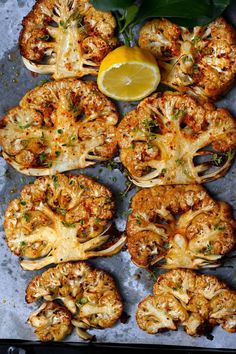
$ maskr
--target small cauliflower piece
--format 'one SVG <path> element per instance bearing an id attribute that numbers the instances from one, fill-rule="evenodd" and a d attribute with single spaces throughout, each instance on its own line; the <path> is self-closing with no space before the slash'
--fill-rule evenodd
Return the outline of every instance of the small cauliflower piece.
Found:
<path id="1" fill-rule="evenodd" d="M 94 165 L 98 161 L 105 161 L 113 156 L 117 148 L 115 126 L 118 120 L 118 114 L 114 104 L 98 90 L 97 85 L 93 82 L 85 82 L 74 79 L 68 79 L 55 82 L 49 82 L 28 92 L 22 99 L 18 106 L 9 111 L 0 122 L 0 143 L 3 149 L 3 156 L 15 169 L 24 174 L 38 176 L 51 174 Z"/>
<path id="2" fill-rule="evenodd" d="M 54 302 L 44 302 L 36 311 L 31 314 L 27 322 L 35 329 L 35 333 L 39 340 L 44 342 L 47 341 L 60 341 L 70 334 L 73 328 L 72 324 L 71 322 L 72 318 L 71 314 L 65 307 L 61 306 Z"/>
<path id="3" fill-rule="evenodd" d="M 189 93 L 207 102 L 208 98 L 215 100 L 229 89 L 233 84 L 236 73 L 236 34 L 235 29 L 221 17 L 206 26 L 202 27 L 195 27 L 191 30 L 176 25 L 165 19 L 155 19 L 148 22 L 143 26 L 140 32 L 139 43 L 140 47 L 150 50 L 157 59 L 161 69 L 162 83 L 179 91 Z"/>
<path id="4" fill-rule="evenodd" d="M 236 122 L 226 109 L 216 107 L 209 103 L 200 104 L 195 98 L 188 95 L 174 92 L 167 92 L 163 93 L 157 93 L 143 100 L 136 109 L 128 113 L 119 124 L 117 131 L 117 138 L 120 148 L 120 158 L 122 163 L 127 169 L 134 184 L 144 188 L 159 185 L 203 183 L 222 177 L 229 169 L 233 161 L 236 145 Z"/>
<path id="5" fill-rule="evenodd" d="M 118 45 L 118 41 L 115 35 L 116 21 L 111 13 L 98 11 L 87 0 L 39 0 L 22 22 L 23 28 L 20 35 L 19 40 L 20 51 L 25 65 L 31 71 L 44 74 L 48 73 L 52 74 L 54 79 L 58 79 L 70 77 L 81 77 L 88 74 L 97 75 L 100 64 L 105 56 Z"/>
<path id="6" fill-rule="evenodd" d="M 215 201 L 211 198 L 203 187 L 199 185 L 178 185 L 174 186 L 157 186 L 139 191 L 132 199 L 131 208 L 132 212 L 129 214 L 126 228 L 127 238 L 128 250 L 134 263 L 138 266 L 148 268 L 154 264 L 158 264 L 163 268 L 169 269 L 176 268 L 184 268 L 197 269 L 207 267 L 216 267 L 220 265 L 220 259 L 232 250 L 236 243 L 235 235 L 236 223 L 233 218 L 231 209 L 229 205 L 220 201 Z"/>
<path id="7" fill-rule="evenodd" d="M 91 336 L 85 331 L 91 328 L 105 328 L 112 327 L 121 315 L 123 310 L 123 305 L 120 294 L 112 277 L 102 270 L 98 269 L 93 269 L 89 264 L 82 262 L 60 264 L 56 267 L 49 269 L 39 276 L 34 277 L 29 284 L 26 290 L 26 300 L 29 304 L 42 298 L 48 301 L 56 300 L 60 300 L 73 316 L 72 323 L 76 328 L 78 334 L 84 339 L 89 339 Z"/>
<path id="8" fill-rule="evenodd" d="M 228 288 L 228 286 L 214 276 L 200 275 L 189 270 L 179 269 L 175 269 L 159 276 L 153 290 L 154 295 L 149 295 L 139 303 L 136 315 L 137 322 L 140 328 L 151 334 L 157 333 L 159 330 L 166 329 L 176 330 L 180 324 L 184 327 L 185 331 L 190 335 L 194 336 L 204 334 L 205 329 L 211 325 L 212 327 L 218 324 L 224 329 L 229 332 L 236 332 L 236 293 Z"/>
<path id="9" fill-rule="evenodd" d="M 125 237 L 123 236 L 116 242 L 106 247 L 106 243 L 110 238 L 111 234 L 107 233 L 111 225 L 109 222 L 113 215 L 114 209 L 114 204 L 112 194 L 107 188 L 94 180 L 84 175 L 78 175 L 68 176 L 61 174 L 51 176 L 38 178 L 33 184 L 26 185 L 23 189 L 19 199 L 12 200 L 6 209 L 4 225 L 6 234 L 7 243 L 10 249 L 15 255 L 23 257 L 31 258 L 21 261 L 21 266 L 27 270 L 32 270 L 39 269 L 53 263 L 82 260 L 98 256 L 110 256 L 118 252 L 123 246 L 125 242 Z M 97 249 L 103 245 L 103 250 Z"/>
<path id="10" fill-rule="evenodd" d="M 136 319 L 138 324 L 140 328 L 144 330 L 150 334 L 154 334 L 162 330 L 177 330 L 178 322 L 182 322 L 186 320 L 188 316 L 187 312 L 178 300 L 173 296 L 169 294 L 158 294 L 158 296 L 154 296 L 148 295 L 138 306 L 138 310 L 136 315 Z"/>
<path id="11" fill-rule="evenodd" d="M 235 333 L 236 331 L 236 292 L 233 292 L 227 289 L 218 293 L 210 302 L 210 313 L 211 323 L 215 325 L 219 323 L 222 327 L 224 329 L 228 332 Z"/>

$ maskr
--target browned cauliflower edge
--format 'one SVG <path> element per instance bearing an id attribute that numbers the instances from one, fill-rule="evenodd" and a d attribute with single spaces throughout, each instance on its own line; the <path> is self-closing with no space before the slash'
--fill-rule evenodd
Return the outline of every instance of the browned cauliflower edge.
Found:
<path id="1" fill-rule="evenodd" d="M 139 303 L 136 318 L 138 324 L 140 328 L 148 333 L 153 334 L 157 333 L 162 330 L 176 330 L 181 324 L 189 335 L 194 336 L 203 334 L 209 326 L 221 325 L 223 329 L 229 332 L 236 332 L 236 292 L 230 289 L 226 284 L 215 277 L 210 275 L 200 275 L 189 270 L 179 269 L 175 269 L 159 276 L 153 290 L 153 295 L 149 295 Z"/>
<path id="2" fill-rule="evenodd" d="M 235 247 L 236 241 L 235 235 L 236 225 L 230 206 L 226 203 L 221 201 L 216 201 L 210 197 L 206 190 L 201 185 L 178 185 L 174 186 L 156 186 L 149 189 L 144 189 L 136 193 L 132 200 L 131 206 L 131 210 L 126 227 L 128 250 L 134 263 L 138 266 L 146 268 L 150 267 L 155 264 L 165 269 L 180 268 L 185 268 L 196 269 L 210 267 L 216 267 L 220 265 L 220 260 Z"/>
<path id="3" fill-rule="evenodd" d="M 44 302 L 37 310 L 30 315 L 28 322 L 35 329 L 35 333 L 39 340 L 44 342 L 47 341 L 60 341 L 70 334 L 73 328 L 71 321 L 72 317 L 71 313 L 64 307 L 54 302 Z"/>
<path id="4" fill-rule="evenodd" d="M 202 183 L 217 179 L 225 174 L 232 164 L 235 153 L 236 143 L 236 122 L 228 111 L 223 108 L 217 108 L 209 103 L 200 104 L 196 99 L 188 95 L 174 92 L 166 92 L 164 93 L 156 93 L 145 99 L 132 111 L 123 118 L 117 129 L 117 140 L 119 144 L 121 161 L 128 171 L 134 184 L 144 188 L 159 185 Z"/>
<path id="5" fill-rule="evenodd" d="M 118 115 L 115 105 L 104 95 L 98 89 L 96 84 L 91 81 L 84 81 L 73 79 L 67 79 L 55 82 L 50 82 L 32 89 L 23 97 L 18 106 L 9 111 L 0 122 L 0 143 L 3 149 L 3 158 L 20 172 L 28 175 L 41 176 L 90 166 L 99 161 L 107 160 L 113 156 L 117 148 L 115 126 L 118 120 Z"/>
<path id="6" fill-rule="evenodd" d="M 221 17 L 206 26 L 202 27 L 195 27 L 191 30 L 172 23 L 166 19 L 155 19 L 148 22 L 143 26 L 140 32 L 139 43 L 140 47 L 147 49 L 156 57 L 160 66 L 162 83 L 175 89 L 181 92 L 187 92 L 204 100 L 211 99 L 215 100 L 225 93 L 234 83 L 236 72 L 236 30 Z"/>
<path id="7" fill-rule="evenodd" d="M 42 298 L 47 301 L 54 301 L 58 300 L 63 303 L 64 309 L 70 312 L 72 317 L 71 323 L 75 326 L 77 334 L 84 339 L 90 339 L 91 335 L 86 330 L 94 328 L 100 329 L 112 327 L 117 321 L 121 315 L 123 310 L 123 303 L 115 282 L 111 276 L 104 271 L 99 269 L 93 269 L 87 262 L 69 262 L 61 264 L 47 270 L 41 275 L 34 277 L 29 284 L 26 290 L 26 299 L 27 303 L 32 303 Z M 30 324 L 35 327 L 35 324 L 31 319 Z M 48 332 L 52 329 L 49 327 Z M 45 322 L 48 326 L 48 321 Z"/>
<path id="8" fill-rule="evenodd" d="M 20 35 L 19 40 L 20 51 L 25 65 L 31 71 L 44 74 L 48 73 L 52 74 L 54 79 L 58 79 L 70 77 L 81 77 L 88 74 L 97 75 L 100 64 L 105 56 L 118 45 L 118 41 L 115 35 L 116 21 L 111 13 L 98 11 L 86 0 L 38 0 L 30 12 L 24 19 L 22 23 L 23 28 Z"/>
<path id="9" fill-rule="evenodd" d="M 92 257 L 106 256 L 110 256 L 120 251 L 125 243 L 126 238 L 123 236 L 112 244 L 106 246 L 107 241 L 111 240 L 111 235 L 108 231 L 111 225 L 110 221 L 113 216 L 114 210 L 114 203 L 112 194 L 108 188 L 97 182 L 93 179 L 84 175 L 68 175 L 58 174 L 50 176 L 38 178 L 33 184 L 26 185 L 21 191 L 20 198 L 12 200 L 9 204 L 5 212 L 5 218 L 4 225 L 8 247 L 15 255 L 27 258 L 21 261 L 21 266 L 26 270 L 32 270 L 39 269 L 53 263 L 58 263 L 70 261 L 85 260 Z M 102 245 L 104 249 L 99 249 Z"/>

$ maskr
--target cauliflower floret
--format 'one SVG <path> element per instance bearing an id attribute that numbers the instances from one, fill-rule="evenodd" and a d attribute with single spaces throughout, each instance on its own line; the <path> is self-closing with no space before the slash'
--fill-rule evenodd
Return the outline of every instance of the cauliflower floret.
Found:
<path id="1" fill-rule="evenodd" d="M 156 296 L 150 296 L 146 297 L 143 301 L 139 303 L 137 312 L 136 317 L 137 322 L 140 328 L 144 330 L 150 334 L 154 334 L 162 330 L 168 329 L 173 330 L 177 329 L 178 322 L 182 322 L 186 320 L 188 316 L 187 312 L 178 300 L 173 296 L 169 294 L 161 294 L 161 293 Z"/>
<path id="2" fill-rule="evenodd" d="M 29 304 L 43 298 L 48 301 L 56 300 L 60 300 L 73 315 L 72 324 L 77 328 L 77 333 L 87 340 L 91 336 L 85 332 L 90 328 L 105 328 L 112 327 L 121 315 L 123 308 L 122 300 L 112 277 L 102 270 L 92 269 L 91 266 L 84 262 L 71 263 L 59 264 L 56 268 L 51 268 L 43 273 L 43 274 L 32 279 L 26 290 L 26 300 Z"/>
<path id="3" fill-rule="evenodd" d="M 154 94 L 141 102 L 136 109 L 128 113 L 119 124 L 117 132 L 117 140 L 121 148 L 120 155 L 121 161 L 128 170 L 134 184 L 144 188 L 158 185 L 202 183 L 217 179 L 225 174 L 231 165 L 234 157 L 234 150 L 236 146 L 236 122 L 227 110 L 216 108 L 211 103 L 200 104 L 196 99 L 185 94 L 170 92 Z"/>
<path id="4" fill-rule="evenodd" d="M 61 306 L 54 302 L 45 302 L 34 312 L 29 316 L 28 322 L 31 326 L 35 328 L 35 333 L 39 340 L 44 342 L 47 341 L 60 341 L 70 334 L 73 328 L 71 321 L 72 317 L 71 314 L 65 307 Z"/>
<path id="5" fill-rule="evenodd" d="M 203 27 L 194 27 L 192 31 L 186 28 L 177 26 L 166 19 L 155 19 L 146 23 L 141 30 L 139 40 L 140 47 L 150 50 L 157 59 L 161 68 L 161 77 L 163 83 L 181 92 L 187 92 L 198 97 L 205 101 L 210 98 L 215 100 L 232 86 L 236 73 L 236 33 L 233 27 L 221 17 L 208 25 Z"/>
<path id="6" fill-rule="evenodd" d="M 181 269 L 178 269 L 171 271 L 159 276 L 156 283 L 154 284 L 153 291 L 154 295 L 158 296 L 159 292 L 169 293 L 180 300 L 182 303 L 187 304 L 191 297 L 191 295 L 195 288 L 195 276 L 193 272 L 189 270 Z"/>
<path id="7" fill-rule="evenodd" d="M 156 333 L 161 329 L 165 328 L 175 330 L 177 329 L 178 325 L 183 325 L 186 332 L 190 335 L 198 335 L 203 334 L 208 325 L 214 326 L 220 324 L 227 332 L 236 332 L 236 293 L 228 288 L 227 285 L 213 276 L 203 275 L 199 275 L 189 270 L 180 269 L 176 269 L 163 274 L 158 278 L 153 290 L 154 296 L 150 295 L 139 303 L 136 317 L 139 327 L 149 333 Z"/>
<path id="8" fill-rule="evenodd" d="M 24 19 L 22 24 L 23 28 L 20 35 L 19 42 L 21 55 L 26 66 L 29 70 L 40 73 L 48 73 L 52 74 L 54 79 L 59 79 L 69 77 L 81 77 L 88 74 L 97 75 L 100 63 L 105 56 L 118 45 L 118 41 L 115 36 L 116 21 L 111 13 L 98 11 L 87 1 L 77 0 L 39 0 L 34 6 L 30 12 Z"/>
<path id="9" fill-rule="evenodd" d="M 49 82 L 28 92 L 23 98 L 18 106 L 9 111 L 0 122 L 0 143 L 3 148 L 3 156 L 12 166 L 22 173 L 35 176 L 46 175 L 69 170 L 91 166 L 98 161 L 103 161 L 112 157 L 116 151 L 117 145 L 115 134 L 115 126 L 118 120 L 118 114 L 114 104 L 100 92 L 94 82 L 85 82 L 73 79 L 54 82 Z"/>
<path id="10" fill-rule="evenodd" d="M 236 293 L 226 289 L 220 292 L 210 301 L 210 313 L 211 323 L 215 325 L 219 323 L 222 327 L 222 328 L 229 332 L 233 332 L 232 333 L 236 332 Z"/>
<path id="11" fill-rule="evenodd" d="M 177 268 L 189 268 L 196 269 L 204 267 L 215 267 L 219 265 L 219 260 L 234 248 L 236 242 L 235 237 L 236 222 L 233 218 L 230 206 L 224 202 L 214 201 L 200 185 L 178 185 L 174 186 L 157 186 L 139 191 L 132 199 L 131 208 L 132 212 L 129 214 L 126 229 L 127 236 L 128 250 L 134 263 L 138 266 L 143 267 L 148 267 L 156 263 L 160 263 L 161 267 L 166 269 Z"/>
<path id="12" fill-rule="evenodd" d="M 30 270 L 39 269 L 49 264 L 80 260 L 84 260 L 92 257 L 101 256 L 110 256 L 118 252 L 123 246 L 125 242 L 125 236 L 121 237 L 117 242 L 106 247 L 105 243 L 109 240 L 110 235 L 106 233 L 111 225 L 108 221 L 113 217 L 114 204 L 111 192 L 105 187 L 94 180 L 84 175 L 64 176 L 66 175 L 59 174 L 48 177 L 42 177 L 36 180 L 33 184 L 27 185 L 23 188 L 20 198 L 11 201 L 5 213 L 5 220 L 4 224 L 8 246 L 13 253 L 19 256 L 30 258 L 32 260 L 24 260 L 20 263 L 24 269 Z M 105 246 L 103 250 L 97 250 L 101 245 Z"/>

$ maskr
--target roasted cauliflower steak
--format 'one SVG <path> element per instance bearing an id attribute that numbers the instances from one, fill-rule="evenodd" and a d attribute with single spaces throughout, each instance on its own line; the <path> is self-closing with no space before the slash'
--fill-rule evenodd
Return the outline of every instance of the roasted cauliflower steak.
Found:
<path id="1" fill-rule="evenodd" d="M 66 79 L 56 82 L 49 82 L 28 92 L 23 98 L 18 106 L 9 111 L 0 122 L 0 143 L 3 149 L 3 157 L 16 169 L 23 174 L 38 176 L 52 174 L 69 170 L 91 166 L 97 162 L 107 160 L 114 155 L 117 145 L 115 133 L 115 125 L 118 120 L 118 114 L 113 103 L 100 92 L 94 82 L 85 82 L 74 79 Z"/>
<path id="2" fill-rule="evenodd" d="M 202 186 L 198 185 L 178 185 L 174 186 L 157 186 L 139 191 L 132 199 L 131 210 L 126 227 L 128 250 L 133 261 L 137 266 L 147 268 L 155 264 L 166 269 L 185 268 L 196 269 L 210 267 L 216 267 L 220 265 L 220 259 L 235 247 L 236 240 L 235 235 L 236 223 L 233 217 L 230 206 L 225 202 L 213 200 Z"/>
<path id="3" fill-rule="evenodd" d="M 141 329 L 151 334 L 157 333 L 162 330 L 176 330 L 181 324 L 189 335 L 194 336 L 203 334 L 207 327 L 211 326 L 220 325 L 228 332 L 236 332 L 236 292 L 232 290 L 224 283 L 214 276 L 197 274 L 190 270 L 179 269 L 175 269 L 159 276 L 153 290 L 153 295 L 147 296 L 144 300 L 139 303 L 136 318 L 138 324 Z"/>
<path id="4" fill-rule="evenodd" d="M 12 200 L 9 204 L 5 212 L 5 219 L 4 224 L 7 243 L 11 251 L 16 255 L 21 257 L 28 258 L 21 261 L 21 266 L 26 270 L 36 270 L 53 263 L 58 263 L 70 261 L 85 260 L 92 257 L 105 256 L 110 256 L 118 252 L 123 246 L 125 242 L 125 236 L 121 237 L 106 247 L 106 242 L 112 239 L 108 231 L 111 225 L 109 222 L 113 215 L 114 209 L 114 204 L 111 192 L 104 186 L 92 179 L 84 175 L 79 175 L 67 176 L 60 174 L 51 176 L 38 178 L 33 184 L 26 185 L 21 192 L 20 198 Z"/>
<path id="5" fill-rule="evenodd" d="M 91 335 L 85 331 L 92 328 L 108 328 L 113 326 L 117 321 L 121 315 L 123 310 L 123 304 L 120 295 L 113 278 L 104 271 L 99 269 L 93 269 L 90 265 L 85 262 L 68 262 L 49 269 L 42 274 L 33 278 L 26 290 L 26 300 L 29 304 L 42 298 L 48 302 L 50 302 L 58 300 L 63 303 L 64 309 L 70 312 L 72 317 L 71 323 L 75 326 L 77 334 L 84 339 L 90 339 Z M 30 323 L 34 326 L 33 322 Z"/>
<path id="6" fill-rule="evenodd" d="M 121 161 L 128 171 L 134 184 L 143 187 L 150 187 L 157 185 L 203 183 L 219 178 L 224 175 L 231 165 L 235 154 L 236 142 L 236 122 L 227 110 L 223 108 L 216 108 L 210 103 L 200 104 L 196 99 L 185 94 L 170 92 L 157 93 L 143 100 L 136 109 L 128 113 L 119 124 L 117 131 L 117 139 L 121 148 L 120 155 Z"/>
<path id="7" fill-rule="evenodd" d="M 198 26 L 190 30 L 172 23 L 166 19 L 155 19 L 148 22 L 143 26 L 140 32 L 139 43 L 140 47 L 147 49 L 156 57 L 160 66 L 162 83 L 181 92 L 186 92 L 194 95 L 203 100 L 211 99 L 215 100 L 221 95 L 225 93 L 232 85 L 235 79 L 236 71 L 236 30 L 221 17 L 206 26 L 202 27 Z"/>
<path id="8" fill-rule="evenodd" d="M 54 302 L 44 302 L 37 310 L 30 315 L 28 322 L 31 326 L 35 328 L 35 333 L 39 340 L 44 342 L 47 341 L 60 341 L 70 334 L 73 328 L 72 322 L 72 316 L 70 312 L 64 307 Z"/>
<path id="9" fill-rule="evenodd" d="M 100 64 L 105 56 L 118 45 L 118 41 L 115 35 L 116 21 L 111 13 L 98 11 L 86 0 L 38 0 L 30 12 L 24 19 L 22 24 L 23 28 L 20 35 L 19 42 L 20 50 L 24 63 L 29 70 L 37 73 L 46 74 L 50 73 L 55 80 L 71 77 L 81 77 L 88 74 L 97 75 Z"/>

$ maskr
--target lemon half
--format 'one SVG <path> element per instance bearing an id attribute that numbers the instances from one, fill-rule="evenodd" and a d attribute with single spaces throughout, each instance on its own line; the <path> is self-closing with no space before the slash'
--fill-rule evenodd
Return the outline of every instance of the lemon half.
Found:
<path id="1" fill-rule="evenodd" d="M 122 46 L 109 53 L 103 60 L 100 66 L 97 81 L 99 89 L 107 96 L 120 101 L 131 101 L 140 100 L 155 91 L 160 81 L 160 72 L 155 58 L 149 51 L 136 47 L 130 47 Z"/>

